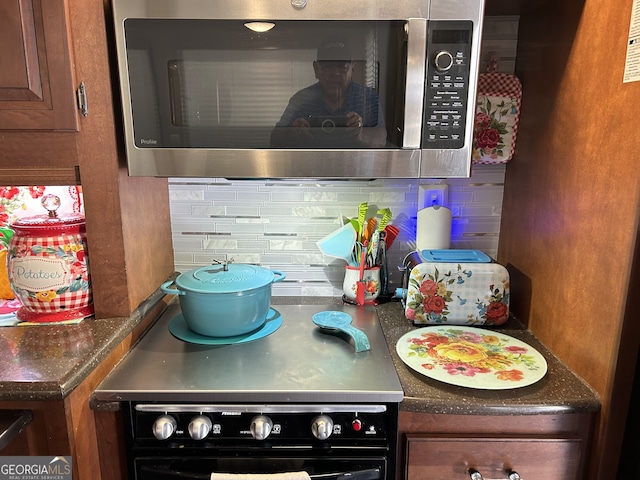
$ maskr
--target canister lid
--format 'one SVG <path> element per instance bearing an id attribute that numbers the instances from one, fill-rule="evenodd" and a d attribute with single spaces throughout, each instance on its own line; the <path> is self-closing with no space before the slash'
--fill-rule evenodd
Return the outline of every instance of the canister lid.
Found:
<path id="1" fill-rule="evenodd" d="M 46 214 L 22 218 L 17 220 L 10 225 L 10 228 L 14 230 L 18 233 L 25 233 L 36 232 L 40 234 L 46 233 L 47 231 L 64 232 L 77 229 L 84 226 L 85 222 L 84 216 L 77 214 L 58 215 L 57 210 L 61 205 L 60 198 L 55 195 L 46 195 L 42 198 L 41 203 L 48 213 Z"/>

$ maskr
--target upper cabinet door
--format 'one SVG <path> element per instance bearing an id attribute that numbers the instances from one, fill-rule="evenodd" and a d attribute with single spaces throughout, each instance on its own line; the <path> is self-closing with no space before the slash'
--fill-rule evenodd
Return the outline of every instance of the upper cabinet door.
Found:
<path id="1" fill-rule="evenodd" d="M 76 101 L 71 58 L 68 20 L 65 0 L 1 0 L 0 5 L 0 130 L 61 130 L 72 131 L 78 129 Z"/>

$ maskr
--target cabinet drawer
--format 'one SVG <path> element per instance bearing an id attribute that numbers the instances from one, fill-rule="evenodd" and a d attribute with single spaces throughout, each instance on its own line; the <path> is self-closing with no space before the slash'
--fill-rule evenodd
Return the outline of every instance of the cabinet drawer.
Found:
<path id="1" fill-rule="evenodd" d="M 414 434 L 406 436 L 407 465 L 405 479 L 410 480 L 462 480 L 470 478 L 469 470 L 474 469 L 481 473 L 484 479 L 506 479 L 510 470 L 516 471 L 525 480 L 551 479 L 556 480 L 576 480 L 580 463 L 581 447 L 581 439 L 538 437 L 455 436 Z"/>

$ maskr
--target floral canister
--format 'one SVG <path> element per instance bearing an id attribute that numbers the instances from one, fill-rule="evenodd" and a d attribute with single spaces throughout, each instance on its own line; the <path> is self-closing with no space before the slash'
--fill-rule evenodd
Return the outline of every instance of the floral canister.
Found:
<path id="1" fill-rule="evenodd" d="M 78 214 L 59 216 L 56 212 L 60 205 L 60 198 L 54 195 L 45 195 L 42 199 L 42 204 L 49 214 L 19 219 L 10 225 L 14 233 L 9 245 L 8 269 L 11 288 L 22 305 L 16 314 L 19 320 L 33 322 L 56 322 L 81 319 L 93 314 L 93 307 L 84 217 Z"/>
<path id="2" fill-rule="evenodd" d="M 376 267 L 365 268 L 363 272 L 363 278 L 365 298 L 365 303 L 375 301 L 379 295 L 381 290 L 380 273 L 380 266 L 374 266 Z M 360 276 L 359 267 L 351 266 L 347 265 L 345 268 L 345 275 L 343 283 L 343 289 L 345 298 L 351 301 L 356 301 L 357 293 L 357 286 Z"/>

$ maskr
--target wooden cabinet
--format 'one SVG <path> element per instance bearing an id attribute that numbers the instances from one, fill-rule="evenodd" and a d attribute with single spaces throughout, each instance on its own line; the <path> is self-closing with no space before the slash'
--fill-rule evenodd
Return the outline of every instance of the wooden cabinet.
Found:
<path id="1" fill-rule="evenodd" d="M 69 29 L 64 0 L 5 0 L 0 5 L 0 41 L 3 58 L 0 73 L 0 130 L 77 130 L 76 106 L 68 35 Z"/>
<path id="2" fill-rule="evenodd" d="M 2 48 L 0 67 L 0 167 L 4 185 L 70 185 L 79 183 L 78 158 L 74 133 L 80 129 L 76 103 L 72 48 L 67 2 L 63 0 L 7 0 L 0 3 L 0 44 Z"/>
<path id="3" fill-rule="evenodd" d="M 436 415 L 408 412 L 400 412 L 399 467 L 396 480 L 469 480 L 472 472 L 478 472 L 484 479 L 507 480 L 511 472 L 516 472 L 524 479 L 578 480 L 584 478 L 586 453 L 588 449 L 592 420 L 591 414 L 576 414 L 513 416 Z"/>
<path id="4" fill-rule="evenodd" d="M 4 411 L 28 409 L 32 412 L 33 419 L 26 427 L 0 454 L 4 456 L 72 456 L 73 480 L 121 480 L 127 478 L 124 448 L 124 424 L 119 411 L 96 411 L 91 408 L 90 398 L 97 386 L 124 356 L 167 307 L 164 302 L 158 302 L 121 342 L 111 347 L 105 357 L 101 356 L 103 349 L 96 349 L 94 353 L 101 358 L 91 371 L 72 391 L 62 398 L 62 382 L 70 381 L 67 377 L 42 383 L 34 382 L 33 399 L 0 401 L 0 417 Z M 43 355 L 51 357 L 51 362 L 56 361 L 56 354 L 51 352 L 63 351 L 65 342 L 50 338 L 49 352 Z M 24 362 L 29 355 L 20 348 L 34 348 L 32 344 L 17 345 L 18 363 Z M 97 336 L 104 336 L 103 326 L 92 332 Z M 71 355 L 72 361 L 81 361 L 82 355 L 75 358 Z M 26 326 L 19 329 L 47 328 Z M 70 365 L 65 357 L 62 361 L 66 365 Z M 106 344 L 106 339 L 102 338 L 100 343 Z M 76 364 L 76 371 L 83 368 Z M 68 376 L 76 376 L 71 371 Z"/>
<path id="5" fill-rule="evenodd" d="M 629 402 L 640 344 L 640 297 L 633 271 L 640 263 L 639 237 L 640 193 L 638 182 L 640 163 L 637 113 L 640 109 L 640 81 L 623 82 L 627 63 L 633 67 L 633 57 L 627 57 L 633 2 L 622 0 L 570 0 L 523 12 L 519 20 L 516 72 L 524 87 L 516 155 L 507 165 L 497 261 L 508 268 L 511 278 L 513 313 L 573 371 L 591 385 L 601 398 L 602 406 L 588 471 L 590 479 L 605 480 L 615 479 L 628 410 L 638 407 Z"/>
<path id="6" fill-rule="evenodd" d="M 118 142 L 121 133 L 113 96 L 118 90 L 111 62 L 109 39 L 109 3 L 102 0 L 3 0 L 0 4 L 0 41 L 3 49 L 0 72 L 0 176 L 3 185 L 82 185 L 95 310 L 98 318 L 128 316 L 174 272 L 167 181 L 159 178 L 133 178 L 128 176 L 122 147 Z M 86 86 L 88 111 L 86 116 L 78 112 L 75 92 L 80 83 Z"/>
<path id="7" fill-rule="evenodd" d="M 576 480 L 581 450 L 581 441 L 577 439 L 551 438 L 535 436 L 528 437 L 486 436 L 451 436 L 407 435 L 407 478 L 414 480 L 444 480 L 469 478 L 471 472 L 479 472 L 484 479 L 507 479 L 510 473 L 515 472 L 524 478 L 542 478 L 558 480 Z"/>

